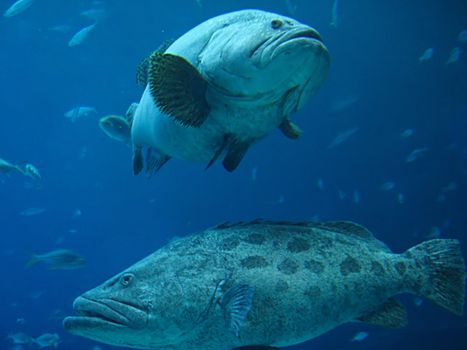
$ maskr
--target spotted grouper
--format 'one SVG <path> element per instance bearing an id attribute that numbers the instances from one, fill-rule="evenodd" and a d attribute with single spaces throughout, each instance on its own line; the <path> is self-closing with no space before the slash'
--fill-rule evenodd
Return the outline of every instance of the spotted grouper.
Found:
<path id="1" fill-rule="evenodd" d="M 318 336 L 342 324 L 355 321 L 389 327 L 401 327 L 407 323 L 405 307 L 393 297 L 401 292 L 423 296 L 459 316 L 463 313 L 465 282 L 464 262 L 460 252 L 459 241 L 452 239 L 437 239 L 424 242 L 400 254 L 396 254 L 364 228 L 352 222 L 271 222 L 258 220 L 250 223 L 224 224 L 194 235 L 175 240 L 101 285 L 79 296 L 72 305 L 78 315 L 64 319 L 64 327 L 72 333 L 113 345 L 146 349 L 185 350 L 273 349 L 300 343 Z"/>
<path id="2" fill-rule="evenodd" d="M 134 173 L 138 174 L 144 167 L 143 148 L 147 148 L 146 170 L 151 173 L 157 170 L 171 158 L 203 162 L 209 167 L 218 159 L 223 159 L 223 167 L 229 171 L 235 170 L 251 145 L 278 128 L 289 138 L 295 139 L 300 136 L 300 128 L 290 121 L 290 117 L 302 107 L 319 89 L 327 76 L 330 60 L 328 51 L 316 30 L 293 19 L 277 14 L 256 10 L 243 10 L 214 17 L 193 28 L 171 44 L 164 45 L 144 60 L 138 69 L 137 79 L 145 88 L 133 121 L 132 136 L 134 149 L 133 162 Z"/>

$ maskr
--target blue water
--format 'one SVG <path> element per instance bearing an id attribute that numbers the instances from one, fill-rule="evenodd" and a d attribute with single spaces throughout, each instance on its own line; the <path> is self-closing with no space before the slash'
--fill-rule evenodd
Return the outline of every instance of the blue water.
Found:
<path id="1" fill-rule="evenodd" d="M 26 12 L 11 18 L 0 17 L 0 157 L 15 163 L 30 162 L 38 168 L 43 178 L 40 184 L 17 174 L 0 177 L 0 349 L 10 349 L 6 334 L 21 331 L 35 337 L 46 332 L 60 334 L 62 349 L 90 349 L 97 343 L 65 333 L 60 318 L 72 312 L 72 299 L 167 243 L 172 237 L 186 235 L 224 221 L 248 220 L 260 217 L 279 220 L 306 219 L 331 220 L 348 219 L 366 226 L 398 253 L 428 238 L 430 232 L 460 240 L 467 253 L 467 43 L 457 41 L 458 32 L 467 29 L 467 4 L 466 0 L 358 1 L 340 0 L 338 28 L 330 27 L 332 0 L 290 0 L 296 11 L 283 0 L 201 0 L 201 6 L 194 0 L 105 0 L 96 5 L 86 0 L 37 0 Z M 108 138 L 97 126 L 98 115 L 72 122 L 62 115 L 77 105 L 95 106 L 99 115 L 123 114 L 130 103 L 139 100 L 142 90 L 135 82 L 135 69 L 140 60 L 167 38 L 176 38 L 200 22 L 219 14 L 244 8 L 257 8 L 289 15 L 318 29 L 333 58 L 328 80 L 314 99 L 293 118 L 305 132 L 299 141 L 289 140 L 276 131 L 251 149 L 235 173 L 226 173 L 218 163 L 206 172 L 203 164 L 172 160 L 152 179 L 132 176 L 131 149 Z M 463 349 L 467 347 L 466 318 L 454 316 L 427 301 L 415 307 L 413 297 L 403 296 L 409 312 L 409 326 L 401 330 L 388 330 L 361 324 L 346 324 L 295 349 Z M 59 248 L 73 249 L 86 257 L 89 264 L 81 270 L 51 271 L 42 266 L 24 268 L 31 252 L 43 252 Z M 81 45 L 70 48 L 67 44 L 73 33 L 92 22 L 79 13 L 95 6 L 105 9 L 106 16 Z M 336 147 L 327 148 L 340 132 L 358 128 L 346 141 Z M 456 46 L 464 51 L 456 63 L 446 64 L 450 51 Z M 406 158 L 414 149 L 429 148 L 416 160 L 407 164 Z M 47 209 L 39 215 L 24 216 L 19 213 L 30 207 Z M 348 342 L 355 334 L 364 330 L 370 334 L 363 342 Z M 427 48 L 434 48 L 433 58 L 423 63 L 418 59 Z M 0 0 L 0 13 L 14 1 Z M 382 183 L 395 182 L 392 190 L 382 191 Z M 48 29 L 60 25 L 68 25 L 64 33 Z M 400 133 L 413 128 L 413 135 L 404 139 Z M 83 215 L 72 217 L 78 208 Z"/>

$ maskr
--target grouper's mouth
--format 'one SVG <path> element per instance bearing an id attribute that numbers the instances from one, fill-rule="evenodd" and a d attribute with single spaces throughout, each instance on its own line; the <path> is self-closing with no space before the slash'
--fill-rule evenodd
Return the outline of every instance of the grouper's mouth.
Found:
<path id="1" fill-rule="evenodd" d="M 299 27 L 281 33 L 275 36 L 269 38 L 260 43 L 254 48 L 250 54 L 250 57 L 258 57 L 261 63 L 258 65 L 262 66 L 273 60 L 274 58 L 287 51 L 290 51 L 299 48 L 309 47 L 314 48 L 317 53 L 327 54 L 327 50 L 319 33 L 311 27 Z"/>
<path id="2" fill-rule="evenodd" d="M 126 328 L 139 329 L 144 328 L 147 324 L 148 317 L 146 312 L 133 305 L 112 299 L 104 299 L 94 300 L 80 295 L 74 302 L 73 307 L 78 316 L 66 317 L 63 322 L 64 328 L 72 333 L 83 335 L 87 335 L 85 330 L 100 329 L 104 329 L 110 331 L 117 331 Z"/>

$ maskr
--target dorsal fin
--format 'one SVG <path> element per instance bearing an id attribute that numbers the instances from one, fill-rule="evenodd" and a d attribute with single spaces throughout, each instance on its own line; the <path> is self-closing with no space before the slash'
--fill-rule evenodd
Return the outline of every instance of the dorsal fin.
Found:
<path id="1" fill-rule="evenodd" d="M 349 221 L 331 221 L 320 224 L 321 229 L 322 228 L 331 230 L 340 233 L 344 234 L 353 235 L 365 239 L 374 239 L 373 234 L 369 230 L 362 226 L 353 222 Z"/>

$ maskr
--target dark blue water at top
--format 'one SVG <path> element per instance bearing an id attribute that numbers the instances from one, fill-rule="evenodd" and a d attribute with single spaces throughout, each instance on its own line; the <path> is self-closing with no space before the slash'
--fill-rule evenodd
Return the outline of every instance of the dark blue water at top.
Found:
<path id="1" fill-rule="evenodd" d="M 458 33 L 467 28 L 467 2 L 461 0 L 365 1 L 339 1 L 338 28 L 330 27 L 332 0 L 259 1 L 178 0 L 166 1 L 134 0 L 81 1 L 37 0 L 27 11 L 13 18 L 0 18 L 0 157 L 15 163 L 30 162 L 38 167 L 43 179 L 40 186 L 18 174 L 0 177 L 0 348 L 9 349 L 6 334 L 21 331 L 36 337 L 45 332 L 58 333 L 63 341 L 59 346 L 64 349 L 90 349 L 97 343 L 65 333 L 61 325 L 61 316 L 71 313 L 72 299 L 167 243 L 172 238 L 201 230 L 220 222 L 264 218 L 282 220 L 287 219 L 352 220 L 366 226 L 398 253 L 433 235 L 460 239 L 467 252 L 467 43 L 457 41 Z M 204 165 L 172 160 L 152 179 L 132 176 L 131 149 L 108 138 L 98 127 L 96 116 L 72 122 L 62 115 L 77 105 L 95 106 L 99 115 L 123 114 L 130 103 L 138 101 L 143 90 L 135 82 L 135 69 L 140 60 L 167 38 L 176 38 L 200 22 L 219 14 L 244 8 L 257 8 L 289 15 L 318 29 L 331 53 L 332 63 L 328 81 L 315 98 L 293 118 L 305 132 L 300 140 L 292 142 L 276 131 L 251 149 L 235 173 L 226 173 L 219 164 L 204 172 Z M 404 296 L 409 313 L 409 326 L 401 330 L 388 330 L 361 324 L 346 324 L 296 349 L 462 349 L 466 347 L 466 318 L 451 315 L 426 301 L 415 307 L 413 297 Z M 73 249 L 86 256 L 89 265 L 77 271 L 50 271 L 41 266 L 25 269 L 30 252 L 42 252 L 63 247 Z M 75 31 L 93 22 L 79 14 L 93 6 L 105 9 L 106 16 L 82 44 L 71 48 L 66 44 Z M 340 132 L 357 128 L 347 141 L 333 148 L 328 147 Z M 457 63 L 445 64 L 453 47 L 463 50 Z M 20 216 L 24 208 L 46 208 L 42 215 Z M 412 150 L 428 148 L 417 161 L 405 162 Z M 370 333 L 364 342 L 348 342 L 359 331 Z M 435 48 L 432 58 L 420 63 L 419 58 L 427 48 Z M 0 0 L 0 13 L 7 9 L 13 1 Z M 392 190 L 382 191 L 381 186 L 390 181 L 396 185 Z M 411 137 L 400 136 L 406 129 L 414 129 Z M 49 29 L 64 25 L 63 32 Z"/>

